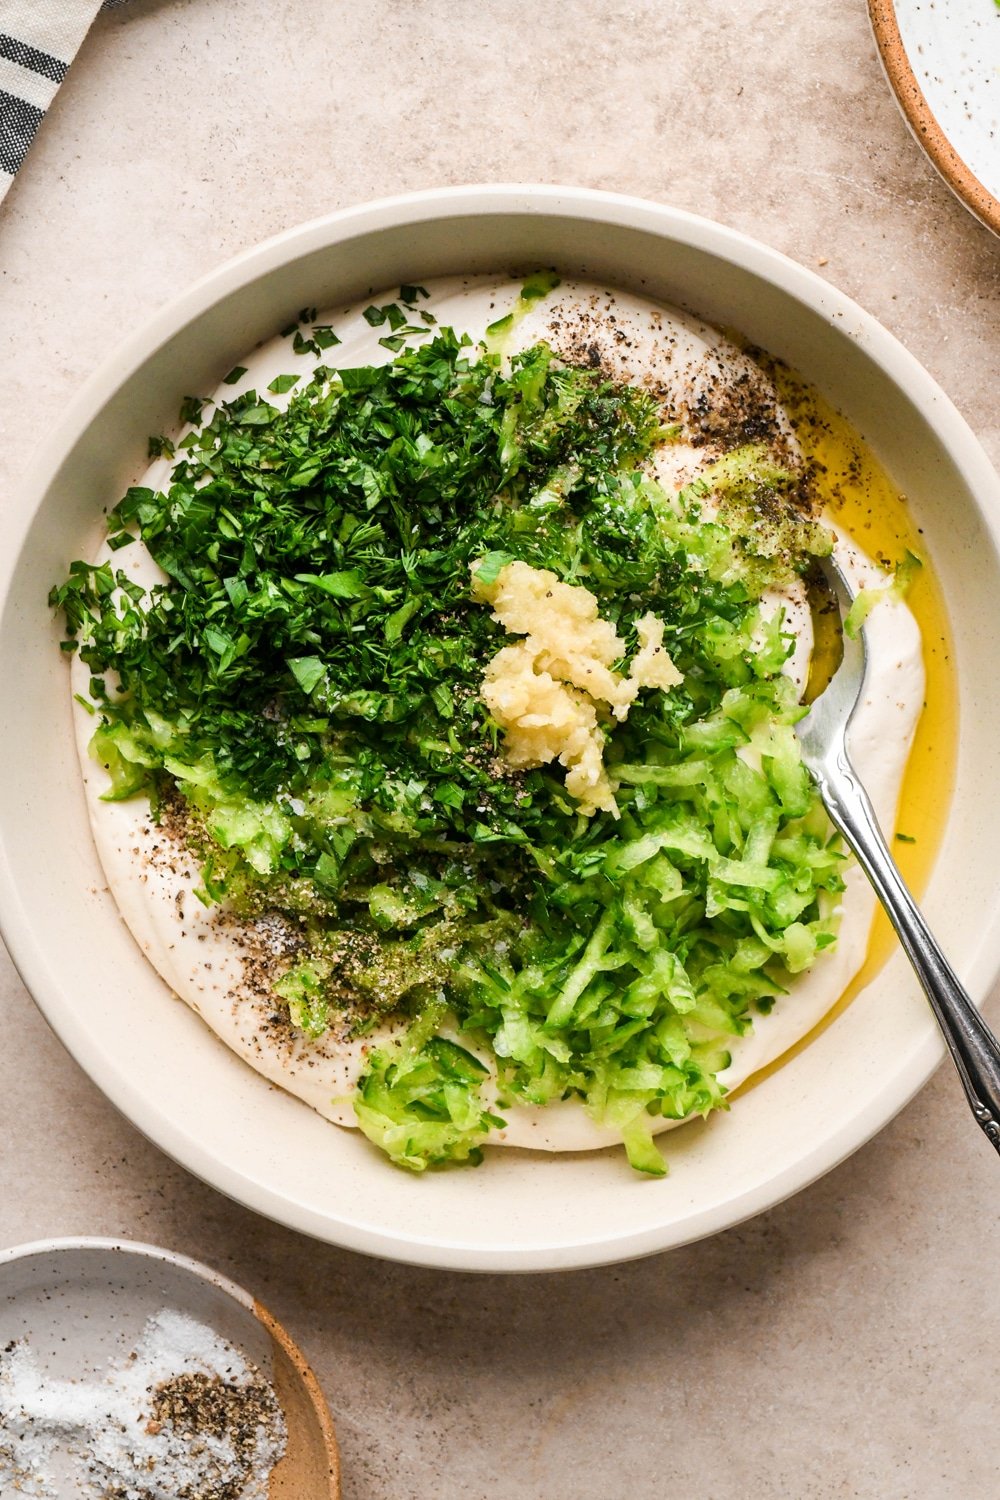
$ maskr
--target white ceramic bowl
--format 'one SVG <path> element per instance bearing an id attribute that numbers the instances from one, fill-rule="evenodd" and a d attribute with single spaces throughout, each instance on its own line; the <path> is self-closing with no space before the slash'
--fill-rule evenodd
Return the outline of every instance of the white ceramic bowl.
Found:
<path id="1" fill-rule="evenodd" d="M 0 639 L 0 907 L 6 939 L 25 982 L 61 1039 L 105 1094 L 163 1150 L 228 1195 L 288 1225 L 329 1241 L 404 1261 L 478 1270 L 528 1270 L 612 1262 L 684 1243 L 732 1225 L 805 1186 L 871 1137 L 925 1082 L 944 1053 L 928 1010 L 900 957 L 814 1043 L 723 1114 L 670 1136 L 671 1176 L 660 1182 L 638 1179 L 617 1151 L 560 1157 L 496 1151 L 482 1168 L 411 1177 L 392 1169 L 355 1133 L 341 1132 L 240 1064 L 169 991 L 134 946 L 109 895 L 93 850 L 72 739 L 67 678 L 46 591 L 98 535 L 100 514 L 144 468 L 147 435 L 170 426 L 184 394 L 212 388 L 243 352 L 287 323 L 302 306 L 331 305 L 383 288 L 451 272 L 555 266 L 685 306 L 718 324 L 734 327 L 798 369 L 856 424 L 909 497 L 951 606 L 963 718 L 954 806 L 924 906 L 974 997 L 987 993 L 1000 961 L 1000 886 L 974 875 L 991 870 L 1000 841 L 1000 798 L 983 793 L 1000 782 L 1000 676 L 983 666 L 1000 660 L 999 482 L 968 427 L 929 376 L 874 320 L 815 275 L 731 230 L 637 199 L 549 187 L 479 187 L 426 193 L 352 209 L 288 232 L 220 268 L 159 313 L 112 356 L 77 399 L 21 490 L 18 540 L 7 552 Z"/>

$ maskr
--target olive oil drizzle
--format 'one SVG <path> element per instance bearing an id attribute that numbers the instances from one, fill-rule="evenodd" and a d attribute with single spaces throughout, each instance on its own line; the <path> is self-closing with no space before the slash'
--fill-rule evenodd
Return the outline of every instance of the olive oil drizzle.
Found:
<path id="1" fill-rule="evenodd" d="M 957 760 L 958 706 L 950 628 L 940 585 L 907 501 L 853 426 L 800 378 L 780 366 L 772 370 L 782 399 L 791 415 L 804 456 L 811 471 L 813 492 L 825 515 L 845 530 L 871 558 L 891 569 L 909 549 L 925 564 L 915 575 L 906 600 L 920 628 L 926 677 L 925 697 L 903 781 L 895 827 L 883 830 L 893 855 L 909 887 L 918 899 L 926 888 L 947 821 Z M 733 1091 L 734 1095 L 753 1087 L 799 1053 L 830 1025 L 877 975 L 895 950 L 897 939 L 881 907 L 873 920 L 865 962 L 835 1004 L 807 1035 Z M 828 675 L 838 647 L 820 631 L 816 652 Z"/>

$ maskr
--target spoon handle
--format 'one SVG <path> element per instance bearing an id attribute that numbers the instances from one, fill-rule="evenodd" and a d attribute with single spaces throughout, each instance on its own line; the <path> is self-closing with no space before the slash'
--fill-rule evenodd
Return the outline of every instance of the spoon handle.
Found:
<path id="1" fill-rule="evenodd" d="M 879 828 L 871 803 L 842 746 L 834 761 L 815 773 L 829 815 L 848 843 L 882 903 L 932 1007 L 954 1061 L 975 1118 L 991 1143 L 1000 1153 L 1000 1046 L 955 974 L 903 880 Z"/>

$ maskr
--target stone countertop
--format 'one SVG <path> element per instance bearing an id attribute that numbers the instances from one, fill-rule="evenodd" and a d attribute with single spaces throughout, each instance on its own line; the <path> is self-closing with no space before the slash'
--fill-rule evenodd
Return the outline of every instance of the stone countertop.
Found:
<path id="1" fill-rule="evenodd" d="M 385 193 L 482 180 L 564 182 L 638 194 L 715 218 L 785 251 L 861 302 L 922 360 L 1000 461 L 996 372 L 1000 341 L 1000 245 L 951 197 L 908 134 L 880 71 L 863 0 L 804 7 L 789 0 L 568 1 L 546 13 L 487 0 L 136 0 L 98 19 L 0 212 L 0 491 L 10 506 L 34 445 L 117 338 L 204 271 L 285 226 Z M 945 1069 L 877 1139 L 810 1189 L 740 1228 L 680 1251 L 605 1270 L 530 1277 L 476 1277 L 387 1265 L 313 1243 L 237 1207 L 172 1164 L 118 1116 L 54 1040 L 7 962 L 2 983 L 0 1245 L 60 1234 L 115 1234 L 163 1244 L 209 1262 L 256 1292 L 304 1344 L 328 1393 L 343 1450 L 346 1500 L 613 1500 L 685 1493 L 697 1500 L 956 1500 L 1000 1494 L 996 1379 L 1000 1300 L 991 1295 L 1000 1226 L 998 1163 L 970 1122 L 955 1078 Z"/>

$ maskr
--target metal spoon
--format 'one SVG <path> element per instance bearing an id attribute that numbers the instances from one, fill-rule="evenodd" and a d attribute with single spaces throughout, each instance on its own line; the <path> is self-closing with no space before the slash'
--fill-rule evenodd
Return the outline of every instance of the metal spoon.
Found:
<path id="1" fill-rule="evenodd" d="M 868 663 L 864 627 L 855 639 L 843 632 L 843 658 L 828 684 L 796 727 L 804 765 L 815 781 L 831 819 L 842 834 L 881 901 L 931 1005 L 955 1063 L 974 1116 L 993 1146 L 1000 1152 L 1000 1046 L 953 971 L 904 882 L 880 830 L 870 800 L 852 764 L 846 746 L 846 733 L 863 690 Z M 853 598 L 851 587 L 836 563 L 830 558 L 823 567 L 843 618 Z"/>

